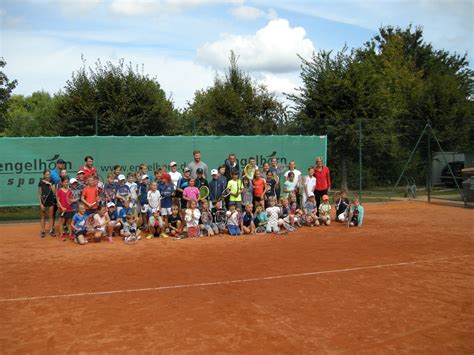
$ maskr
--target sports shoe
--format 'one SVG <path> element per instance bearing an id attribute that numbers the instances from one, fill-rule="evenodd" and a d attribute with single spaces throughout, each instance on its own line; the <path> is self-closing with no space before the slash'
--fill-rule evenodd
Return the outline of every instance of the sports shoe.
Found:
<path id="1" fill-rule="evenodd" d="M 61 241 L 66 241 L 67 239 L 66 240 L 66 236 L 67 235 L 63 234 L 61 236 Z"/>
<path id="2" fill-rule="evenodd" d="M 112 237 L 109 237 L 108 240 L 109 243 L 114 243 L 114 241 Z"/>
<path id="3" fill-rule="evenodd" d="M 56 237 L 55 230 L 53 229 L 52 228 L 49 232 L 50 236 L 52 237 Z"/>
<path id="4" fill-rule="evenodd" d="M 141 240 L 141 236 L 139 234 L 136 238 L 137 240 Z"/>
<path id="5" fill-rule="evenodd" d="M 45 231 L 41 231 L 41 238 L 45 238 L 46 234 L 46 232 Z"/>
<path id="6" fill-rule="evenodd" d="M 154 239 L 154 235 L 153 234 L 149 234 L 146 238 L 148 240 Z"/>
<path id="7" fill-rule="evenodd" d="M 71 240 L 74 240 L 75 238 L 74 234 L 71 233 L 69 236 L 70 241 Z"/>
<path id="8" fill-rule="evenodd" d="M 169 236 L 169 235 L 163 232 L 160 234 L 160 238 L 168 238 Z"/>

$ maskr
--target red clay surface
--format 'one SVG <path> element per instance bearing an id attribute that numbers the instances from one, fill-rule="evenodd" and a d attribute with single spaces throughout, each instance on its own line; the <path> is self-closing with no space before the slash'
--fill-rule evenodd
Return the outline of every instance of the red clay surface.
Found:
<path id="1" fill-rule="evenodd" d="M 350 230 L 339 224 L 311 229 L 305 228 L 289 235 L 273 236 L 220 237 L 180 240 L 143 240 L 133 246 L 103 243 L 83 246 L 50 238 L 39 239 L 39 225 L 0 225 L 0 353 L 110 352 L 273 353 L 474 353 L 474 260 L 473 249 L 474 211 L 415 202 L 366 205 L 366 219 L 362 228 Z M 14 300 L 23 297 L 36 297 L 119 290 L 129 290 L 214 282 L 218 284 L 164 289 L 27 300 Z M 265 277 L 302 273 L 312 274 L 261 280 Z M 238 279 L 257 279 L 247 282 L 219 283 Z M 329 270 L 341 270 L 337 272 L 313 274 Z M 391 265 L 405 262 L 416 262 L 411 264 Z"/>

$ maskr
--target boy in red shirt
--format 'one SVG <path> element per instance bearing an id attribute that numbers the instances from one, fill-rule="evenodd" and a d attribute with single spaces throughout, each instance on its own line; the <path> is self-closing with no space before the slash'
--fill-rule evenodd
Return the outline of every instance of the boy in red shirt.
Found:
<path id="1" fill-rule="evenodd" d="M 323 166 L 323 162 L 322 157 L 316 157 L 316 166 L 314 169 L 314 176 L 316 179 L 316 184 L 314 193 L 316 201 L 317 209 L 318 211 L 320 205 L 322 196 L 327 194 L 330 191 L 331 185 L 329 169 L 325 166 Z"/>
<path id="2" fill-rule="evenodd" d="M 90 176 L 87 181 L 88 185 L 83 189 L 82 194 L 81 200 L 84 204 L 86 207 L 86 215 L 93 214 L 95 213 L 98 207 L 98 190 L 93 176 Z"/>

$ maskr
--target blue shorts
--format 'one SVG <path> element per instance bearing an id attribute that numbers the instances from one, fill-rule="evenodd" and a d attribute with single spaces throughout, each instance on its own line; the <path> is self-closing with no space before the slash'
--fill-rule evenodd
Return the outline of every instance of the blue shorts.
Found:
<path id="1" fill-rule="evenodd" d="M 72 212 L 65 212 L 60 214 L 60 217 L 66 219 L 66 220 L 68 219 L 72 219 L 75 213 L 76 212 L 70 211 Z"/>
<path id="2" fill-rule="evenodd" d="M 230 235 L 234 236 L 241 235 L 241 231 L 239 226 L 233 225 L 228 225 L 228 230 Z"/>

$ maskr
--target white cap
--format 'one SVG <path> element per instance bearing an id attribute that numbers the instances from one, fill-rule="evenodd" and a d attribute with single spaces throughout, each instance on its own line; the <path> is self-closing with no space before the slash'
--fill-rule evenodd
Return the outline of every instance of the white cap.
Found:
<path id="1" fill-rule="evenodd" d="M 218 170 L 216 169 L 212 169 L 211 171 L 211 175 L 217 175 L 218 174 Z"/>
<path id="2" fill-rule="evenodd" d="M 141 176 L 142 181 L 143 180 L 149 178 L 149 176 L 145 174 Z"/>
<path id="3" fill-rule="evenodd" d="M 77 179 L 73 178 L 70 179 L 70 184 L 77 183 Z"/>
<path id="4" fill-rule="evenodd" d="M 169 166 L 171 166 L 169 167 L 173 166 L 178 164 L 174 161 L 170 162 Z"/>
<path id="5" fill-rule="evenodd" d="M 107 205 L 108 208 L 113 207 L 115 207 L 115 204 L 112 202 L 108 202 Z"/>
<path id="6" fill-rule="evenodd" d="M 126 179 L 124 175 L 122 174 L 121 173 L 118 177 L 118 179 L 119 181 L 124 180 Z"/>

